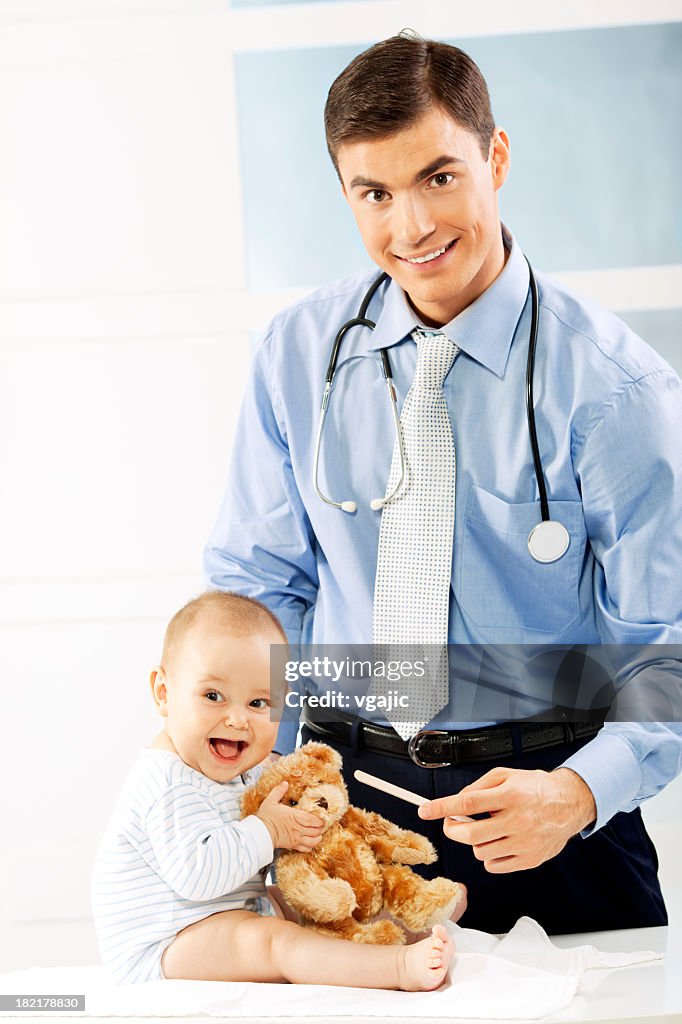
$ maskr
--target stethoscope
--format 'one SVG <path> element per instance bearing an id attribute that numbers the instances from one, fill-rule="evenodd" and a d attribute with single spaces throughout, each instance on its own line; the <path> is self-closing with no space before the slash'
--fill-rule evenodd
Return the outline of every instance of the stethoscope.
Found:
<path id="1" fill-rule="evenodd" d="M 526 372 L 526 413 L 535 474 L 540 498 L 541 520 L 531 531 L 528 538 L 528 550 L 535 561 L 542 563 L 551 563 L 561 558 L 568 548 L 570 539 L 568 531 L 560 522 L 550 519 L 547 494 L 537 438 L 533 393 L 533 382 L 538 332 L 539 299 L 537 285 L 532 269 L 528 263 L 532 308 Z M 336 502 L 320 491 L 318 475 L 321 440 L 341 345 L 348 331 L 355 327 L 362 326 L 373 330 L 377 324 L 366 317 L 368 306 L 377 290 L 389 275 L 383 271 L 371 285 L 362 302 L 357 316 L 349 320 L 339 329 L 334 342 L 326 374 L 314 454 L 313 485 L 316 494 L 325 504 L 348 513 L 357 511 L 357 502 L 350 500 Z M 400 476 L 394 488 L 385 497 L 372 499 L 369 506 L 376 512 L 397 498 L 405 478 L 406 462 L 391 366 L 386 348 L 381 348 L 379 352 L 391 407 L 397 444 L 400 456 Z"/>

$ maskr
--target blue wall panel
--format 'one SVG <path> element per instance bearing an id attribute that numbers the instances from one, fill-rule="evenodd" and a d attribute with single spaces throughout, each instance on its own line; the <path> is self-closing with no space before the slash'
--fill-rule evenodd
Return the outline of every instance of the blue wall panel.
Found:
<path id="1" fill-rule="evenodd" d="M 501 213 L 535 264 L 546 271 L 682 263 L 682 238 L 676 169 L 682 165 L 682 64 L 679 59 L 682 26 L 676 24 L 466 40 L 462 45 L 475 59 L 488 79 L 496 121 L 511 134 L 512 172 L 501 193 Z M 322 122 L 323 105 L 332 80 L 362 47 L 241 54 L 236 59 L 249 284 L 256 288 L 313 285 L 369 265 L 326 153 Z"/>
<path id="2" fill-rule="evenodd" d="M 501 196 L 501 210 L 531 258 L 546 270 L 589 269 L 682 262 L 682 240 L 677 169 L 682 155 L 682 139 L 677 128 L 682 122 L 682 25 L 666 25 L 473 41 L 469 50 L 488 80 L 497 123 L 506 126 L 512 141 L 512 174 Z"/>
<path id="3" fill-rule="evenodd" d="M 358 50 L 335 48 L 331 50 L 311 50 L 237 55 L 237 90 L 249 286 L 257 288 L 296 286 L 320 283 L 369 264 L 326 151 L 323 126 L 324 103 L 331 82 Z"/>

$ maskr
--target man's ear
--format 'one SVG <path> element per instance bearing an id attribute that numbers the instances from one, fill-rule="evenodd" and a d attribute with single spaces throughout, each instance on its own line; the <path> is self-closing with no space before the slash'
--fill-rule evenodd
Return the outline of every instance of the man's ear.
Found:
<path id="1" fill-rule="evenodd" d="M 158 713 L 164 717 L 168 716 L 167 701 L 167 685 L 165 673 L 162 667 L 158 666 L 150 672 L 150 685 L 152 690 L 152 694 L 157 708 Z"/>
<path id="2" fill-rule="evenodd" d="M 504 183 L 510 167 L 510 143 L 507 134 L 503 128 L 495 128 L 490 145 L 489 155 L 492 178 L 494 190 L 497 191 Z"/>

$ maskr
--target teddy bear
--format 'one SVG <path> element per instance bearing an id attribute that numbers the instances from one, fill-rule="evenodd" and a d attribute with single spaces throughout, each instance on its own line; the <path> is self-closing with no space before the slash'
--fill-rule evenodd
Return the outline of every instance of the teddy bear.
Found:
<path id="1" fill-rule="evenodd" d="M 270 791 L 283 780 L 289 783 L 283 801 L 317 815 L 326 825 L 319 843 L 308 853 L 280 850 L 276 863 L 277 884 L 286 902 L 300 915 L 302 924 L 319 932 L 357 942 L 389 945 L 406 942 L 405 930 L 394 920 L 376 918 L 383 909 L 415 933 L 448 919 L 461 895 L 461 886 L 441 876 L 427 881 L 412 871 L 409 865 L 433 863 L 437 858 L 433 845 L 422 835 L 399 828 L 380 815 L 351 806 L 341 772 L 342 759 L 336 751 L 321 742 L 309 742 L 291 754 L 278 759 L 243 793 L 242 816 L 254 814 Z"/>

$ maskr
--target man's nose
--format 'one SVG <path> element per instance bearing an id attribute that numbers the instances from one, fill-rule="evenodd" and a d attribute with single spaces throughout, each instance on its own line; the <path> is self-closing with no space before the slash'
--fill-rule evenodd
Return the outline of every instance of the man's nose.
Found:
<path id="1" fill-rule="evenodd" d="M 398 255 L 407 255 L 421 246 L 436 231 L 436 226 L 432 212 L 428 203 L 423 197 L 408 194 L 400 197 L 394 207 L 394 219 L 393 232 L 395 240 L 408 251 Z"/>

